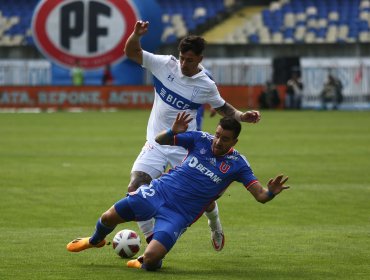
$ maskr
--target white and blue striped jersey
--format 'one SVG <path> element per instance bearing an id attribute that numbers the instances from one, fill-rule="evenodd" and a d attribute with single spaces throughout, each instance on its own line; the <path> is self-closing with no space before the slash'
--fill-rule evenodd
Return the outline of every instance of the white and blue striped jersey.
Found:
<path id="1" fill-rule="evenodd" d="M 178 112 L 186 110 L 193 117 L 193 121 L 189 125 L 188 131 L 196 130 L 196 117 L 197 109 L 203 104 L 207 103 L 214 108 L 222 107 L 226 102 L 221 96 L 214 81 L 209 78 L 204 69 L 192 77 L 188 77 L 182 74 L 179 61 L 174 56 L 168 55 L 156 55 L 143 50 L 143 62 L 142 66 L 150 71 L 154 77 L 154 87 L 155 95 L 154 102 L 148 123 L 147 130 L 147 140 L 153 143 L 157 134 L 171 126 L 176 117 Z"/>
<path id="2" fill-rule="evenodd" d="M 247 188 L 257 182 L 257 180 L 246 158 L 237 151 L 232 149 L 226 154 L 222 156 L 215 156 L 212 151 L 211 145 L 214 136 L 204 132 L 192 131 L 176 135 L 175 138 L 175 144 L 183 147 L 188 150 L 188 154 L 181 165 L 176 167 L 160 177 L 152 181 L 152 186 L 157 190 L 169 208 L 174 209 L 182 214 L 190 224 L 196 221 L 205 210 L 208 205 L 220 196 L 233 181 L 241 182 Z"/>

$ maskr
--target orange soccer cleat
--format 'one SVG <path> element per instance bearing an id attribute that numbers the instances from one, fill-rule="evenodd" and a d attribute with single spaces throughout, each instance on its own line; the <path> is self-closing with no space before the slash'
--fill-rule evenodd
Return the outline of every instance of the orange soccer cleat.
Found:
<path id="1" fill-rule="evenodd" d="M 89 241 L 90 237 L 87 237 L 83 238 L 79 238 L 75 239 L 67 244 L 67 250 L 71 252 L 78 252 L 91 248 L 98 248 L 102 247 L 107 243 L 105 242 L 107 241 L 103 240 L 96 245 L 91 244 Z"/>
<path id="2" fill-rule="evenodd" d="M 147 267 L 143 262 L 144 262 L 143 255 L 142 255 L 137 258 L 138 259 L 131 260 L 127 262 L 127 267 L 130 268 L 143 269 L 153 271 L 158 269 L 162 267 L 162 260 L 159 261 L 155 266 L 151 267 Z"/>
<path id="3" fill-rule="evenodd" d="M 127 267 L 130 268 L 134 268 L 138 269 L 142 268 L 143 261 L 143 257 L 142 255 L 137 258 L 138 259 L 131 260 L 127 262 Z"/>

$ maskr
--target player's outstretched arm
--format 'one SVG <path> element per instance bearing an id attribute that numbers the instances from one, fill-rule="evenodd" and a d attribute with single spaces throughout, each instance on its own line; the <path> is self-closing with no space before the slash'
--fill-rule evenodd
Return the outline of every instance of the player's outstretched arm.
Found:
<path id="1" fill-rule="evenodd" d="M 220 114 L 219 115 L 232 117 L 241 122 L 256 123 L 261 119 L 261 115 L 259 111 L 253 110 L 244 112 L 244 113 L 240 111 L 235 108 L 230 104 L 226 102 L 223 106 L 214 109 Z"/>
<path id="2" fill-rule="evenodd" d="M 126 42 L 124 50 L 128 58 L 132 60 L 141 65 L 142 65 L 143 59 L 142 49 L 140 41 L 140 39 L 148 30 L 149 22 L 147 21 L 137 21 L 135 25 L 133 33 L 131 34 Z"/>
<path id="3" fill-rule="evenodd" d="M 269 201 L 273 199 L 273 198 L 284 190 L 289 188 L 290 187 L 284 185 L 287 181 L 289 179 L 282 174 L 270 179 L 267 185 L 267 188 L 265 188 L 258 182 L 257 182 L 249 187 L 248 188 L 248 189 L 258 202 L 264 203 Z"/>
<path id="4" fill-rule="evenodd" d="M 184 111 L 185 112 L 179 113 L 178 113 L 176 118 L 171 128 L 168 129 L 161 132 L 156 136 L 155 141 L 160 144 L 163 145 L 174 145 L 174 136 L 177 134 L 182 133 L 187 131 L 188 125 L 193 119 L 192 117 L 191 119 L 190 114 L 189 114 Z"/>

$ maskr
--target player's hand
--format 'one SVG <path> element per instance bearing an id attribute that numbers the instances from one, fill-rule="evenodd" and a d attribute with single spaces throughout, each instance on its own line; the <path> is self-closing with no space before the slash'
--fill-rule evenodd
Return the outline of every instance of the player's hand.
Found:
<path id="1" fill-rule="evenodd" d="M 242 122 L 255 123 L 259 122 L 261 118 L 261 116 L 260 112 L 255 110 L 251 110 L 243 113 L 240 118 Z"/>
<path id="2" fill-rule="evenodd" d="M 274 194 L 275 195 L 279 194 L 282 190 L 287 189 L 290 187 L 288 186 L 283 185 L 287 182 L 288 178 L 289 177 L 285 177 L 285 179 L 283 174 L 280 175 L 276 176 L 275 178 L 271 178 L 268 183 L 267 186 L 268 186 L 268 190 Z"/>
<path id="3" fill-rule="evenodd" d="M 190 114 L 185 111 L 181 113 L 178 113 L 176 119 L 173 124 L 171 129 L 174 134 L 176 134 L 181 133 L 186 131 L 188 127 L 188 125 L 193 119 L 194 118 L 190 117 Z"/>
<path id="4" fill-rule="evenodd" d="M 141 37 L 142 36 L 148 31 L 149 22 L 147 21 L 137 21 L 135 25 L 134 32 L 136 35 Z"/>
<path id="5" fill-rule="evenodd" d="M 214 117 L 217 113 L 217 112 L 214 108 L 210 108 L 210 117 Z"/>

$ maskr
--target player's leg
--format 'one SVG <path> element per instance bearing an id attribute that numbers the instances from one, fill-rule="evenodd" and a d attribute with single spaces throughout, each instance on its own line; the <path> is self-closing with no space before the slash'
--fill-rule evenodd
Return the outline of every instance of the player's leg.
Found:
<path id="1" fill-rule="evenodd" d="M 208 219 L 208 224 L 211 229 L 211 241 L 213 246 L 216 251 L 221 251 L 223 248 L 225 240 L 224 234 L 222 228 L 222 227 L 219 216 L 218 206 L 216 200 L 209 205 L 204 213 L 205 215 Z"/>
<path id="2" fill-rule="evenodd" d="M 74 240 L 67 245 L 67 249 L 72 252 L 76 252 L 95 247 L 101 247 L 105 245 L 105 237 L 113 231 L 117 224 L 135 220 L 146 220 L 152 218 L 156 212 L 157 205 L 155 205 L 155 199 L 158 197 L 150 197 L 154 201 L 150 201 L 142 197 L 142 192 L 138 191 L 139 192 L 126 196 L 128 197 L 122 199 L 117 202 L 103 214 L 96 224 L 96 229 L 92 237 L 80 238 Z M 148 187 L 147 185 L 142 187 Z"/>
<path id="3" fill-rule="evenodd" d="M 133 192 L 137 190 L 141 185 L 145 185 L 150 184 L 150 183 L 152 179 L 147 173 L 140 171 L 132 171 L 131 174 L 131 178 L 130 182 L 128 186 L 128 190 L 129 192 Z M 149 243 L 151 237 L 153 233 L 154 222 L 153 219 L 149 219 L 151 220 L 137 222 L 138 226 L 140 230 L 144 235 L 148 243 Z"/>
<path id="4" fill-rule="evenodd" d="M 106 242 L 105 237 L 109 234 L 115 229 L 116 225 L 125 222 L 125 219 L 118 215 L 117 210 L 116 212 L 115 206 L 113 206 L 105 212 L 99 219 L 96 224 L 95 232 L 91 237 L 79 238 L 76 239 L 67 244 L 67 250 L 71 252 L 79 252 L 86 249 L 93 248 L 99 248 L 104 246 Z M 134 215 L 129 207 L 127 201 L 124 206 L 128 209 L 123 210 L 128 213 L 126 221 L 134 219 Z M 118 202 L 119 204 L 121 201 L 125 201 L 128 199 L 124 199 Z"/>
<path id="5" fill-rule="evenodd" d="M 130 181 L 128 187 L 128 192 L 134 192 L 142 185 L 148 185 L 152 181 L 152 177 L 148 174 L 142 171 L 132 171 Z"/>
<path id="6" fill-rule="evenodd" d="M 155 216 L 156 220 L 153 237 L 146 249 L 143 255 L 139 257 L 135 260 L 132 260 L 127 263 L 127 266 L 131 268 L 140 268 L 148 270 L 156 270 L 162 266 L 162 261 L 165 256 L 172 248 L 178 239 L 181 235 L 186 230 L 188 223 L 183 216 L 170 208 L 160 206 Z"/>
<path id="7" fill-rule="evenodd" d="M 220 220 L 219 215 L 218 207 L 216 201 L 214 201 L 206 208 L 205 215 L 208 219 L 208 224 L 211 229 L 211 241 L 213 246 L 216 251 L 222 250 L 224 245 L 225 239 Z M 187 154 L 186 150 L 180 147 L 175 147 L 171 147 L 171 152 L 168 156 L 168 159 L 171 166 L 174 167 L 181 164 L 182 160 L 184 159 Z"/>
<path id="8" fill-rule="evenodd" d="M 167 160 L 166 159 L 156 146 L 151 144 L 147 142 L 143 147 L 141 152 L 135 161 L 131 173 L 131 179 L 128 188 L 128 192 L 134 192 L 142 185 L 150 184 L 151 180 L 159 177 L 164 171 L 167 164 Z M 149 220 L 137 222 L 139 229 L 143 234 L 148 244 L 153 236 L 154 219 Z"/>
<path id="9" fill-rule="evenodd" d="M 144 254 L 136 259 L 135 260 L 131 260 L 127 262 L 127 266 L 130 268 L 144 269 L 149 271 L 153 271 L 158 269 L 161 268 L 162 264 L 162 260 L 168 252 L 165 246 L 159 241 L 155 239 L 152 239 L 146 248 Z"/>

